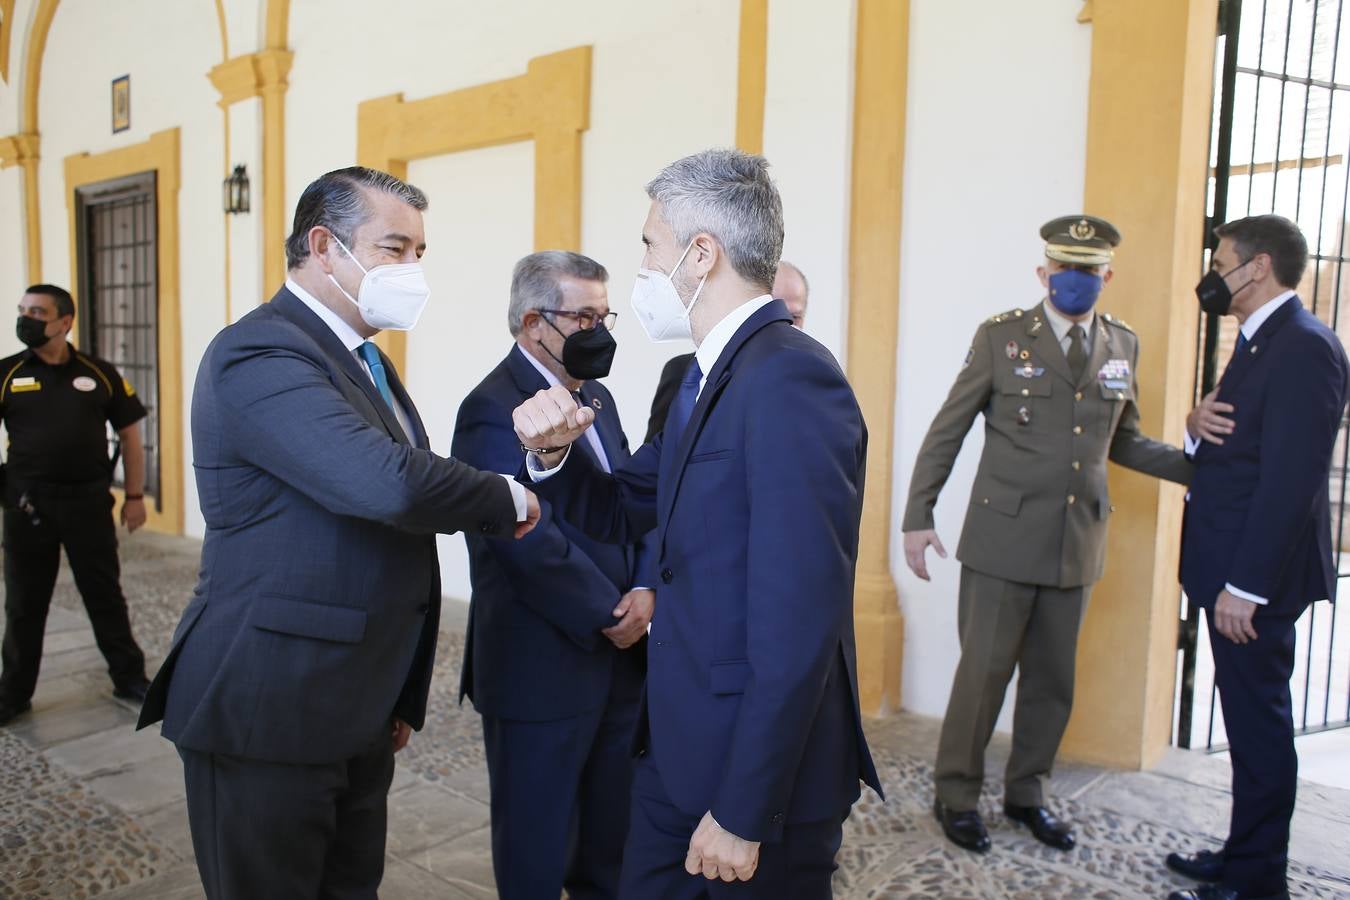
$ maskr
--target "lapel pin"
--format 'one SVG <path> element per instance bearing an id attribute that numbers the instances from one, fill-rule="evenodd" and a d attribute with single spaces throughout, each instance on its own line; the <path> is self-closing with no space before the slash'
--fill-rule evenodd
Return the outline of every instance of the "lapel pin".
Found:
<path id="1" fill-rule="evenodd" d="M 1251 354 L 1256 354 L 1258 349 L 1256 345 L 1253 344 L 1250 350 Z"/>
<path id="2" fill-rule="evenodd" d="M 1019 346 L 1016 341 L 1009 341 L 1006 346 L 1006 354 L 1009 359 L 1014 359 L 1018 356 Z"/>
<path id="3" fill-rule="evenodd" d="M 596 410 L 600 410 L 604 407 L 601 401 L 598 397 L 592 399 L 591 404 Z"/>
<path id="4" fill-rule="evenodd" d="M 1022 350 L 1019 355 L 1020 359 L 1024 361 L 1030 359 L 1030 354 L 1028 350 Z"/>

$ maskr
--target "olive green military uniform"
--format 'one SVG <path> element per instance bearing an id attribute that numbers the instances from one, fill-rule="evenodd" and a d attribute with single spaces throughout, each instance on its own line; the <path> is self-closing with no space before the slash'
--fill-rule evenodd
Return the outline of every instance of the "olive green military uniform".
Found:
<path id="1" fill-rule="evenodd" d="M 938 799 L 957 812 L 976 808 L 984 773 L 984 754 L 1015 666 L 1020 666 L 1012 753 L 1006 774 L 1005 802 L 1019 806 L 1043 806 L 1043 791 L 1071 709 L 1077 633 L 1091 587 L 1102 575 L 1108 520 L 1113 510 L 1108 492 L 1106 460 L 1165 479 L 1186 484 L 1192 468 L 1181 450 L 1141 435 L 1136 400 L 1137 336 L 1120 320 L 1098 313 L 1091 324 L 1090 354 L 1079 378 L 1073 378 L 1067 357 L 1042 306 L 995 315 L 979 327 L 961 372 L 927 434 L 916 462 L 903 523 L 904 532 L 934 529 L 933 508 L 964 440 L 978 413 L 985 417 L 985 441 L 957 554 L 962 566 L 958 621 L 962 652 L 943 726 L 936 771 Z"/>

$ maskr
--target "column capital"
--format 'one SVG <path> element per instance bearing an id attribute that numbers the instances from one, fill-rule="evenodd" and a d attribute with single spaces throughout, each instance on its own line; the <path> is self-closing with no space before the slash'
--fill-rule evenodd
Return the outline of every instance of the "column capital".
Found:
<path id="1" fill-rule="evenodd" d="M 0 138 L 0 170 L 16 165 L 36 163 L 39 159 L 40 136 L 36 133 L 20 133 Z"/>
<path id="2" fill-rule="evenodd" d="M 260 96 L 265 93 L 284 92 L 288 86 L 287 77 L 295 55 L 289 50 L 270 49 L 247 55 L 237 56 L 211 69 L 207 75 L 222 97 L 217 104 L 224 109 L 240 101 Z"/>

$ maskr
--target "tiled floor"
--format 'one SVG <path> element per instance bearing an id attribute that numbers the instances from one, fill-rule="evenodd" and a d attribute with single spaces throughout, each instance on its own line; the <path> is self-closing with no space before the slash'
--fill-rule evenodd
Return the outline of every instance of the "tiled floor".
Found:
<path id="1" fill-rule="evenodd" d="M 133 732 L 134 711 L 112 699 L 101 660 L 69 577 L 63 575 L 48 628 L 47 654 L 33 713 L 0 730 L 0 898 L 85 898 L 160 900 L 201 897 L 187 831 L 180 766 L 172 748 L 152 731 Z M 1160 858 L 1168 848 L 1212 846 L 1223 832 L 1227 814 L 1227 760 L 1178 750 L 1151 773 L 1125 773 L 1065 764 L 1055 777 L 1058 809 L 1078 823 L 1080 848 L 1066 855 L 1047 849 L 1003 820 L 997 811 L 998 783 L 990 779 L 985 808 L 996 848 L 982 859 L 946 844 L 931 816 L 931 758 L 938 723 L 906 714 L 867 726 L 888 796 L 884 804 L 868 792 L 848 822 L 836 885 L 840 898 L 1160 898 L 1180 883 L 1163 869 Z M 493 898 L 488 837 L 487 781 L 477 716 L 454 705 L 463 626 L 448 614 L 427 727 L 401 756 L 390 800 L 390 826 L 383 898 Z M 198 544 L 140 534 L 124 543 L 124 579 L 138 636 L 155 661 L 164 653 L 195 576 Z M 1292 885 L 1295 897 L 1350 897 L 1350 789 L 1309 782 L 1302 786 L 1294 823 Z M 1331 749 L 1310 749 L 1311 774 L 1333 781 L 1350 769 L 1344 733 L 1324 737 Z M 990 752 L 990 772 L 998 772 L 1008 746 L 998 739 Z"/>

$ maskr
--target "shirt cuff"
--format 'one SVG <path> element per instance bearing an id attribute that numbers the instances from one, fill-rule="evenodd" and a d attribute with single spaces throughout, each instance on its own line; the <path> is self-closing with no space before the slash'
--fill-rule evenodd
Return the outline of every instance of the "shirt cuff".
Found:
<path id="1" fill-rule="evenodd" d="M 1193 457 L 1199 448 L 1200 441 L 1192 437 L 1189 431 L 1184 431 L 1184 452 L 1189 457 Z"/>
<path id="2" fill-rule="evenodd" d="M 1238 598 L 1264 606 L 1269 604 L 1269 599 L 1255 595 L 1237 588 L 1229 582 L 1225 586 L 1225 590 Z"/>
<path id="3" fill-rule="evenodd" d="M 515 510 L 517 523 L 527 521 L 528 516 L 526 495 L 524 486 L 520 484 L 510 475 L 502 474 L 510 489 Z"/>
<path id="4" fill-rule="evenodd" d="M 556 466 L 549 469 L 540 468 L 537 456 L 533 453 L 526 453 L 526 469 L 533 482 L 537 483 L 546 480 L 559 472 L 570 456 L 570 445 L 563 457 Z"/>

